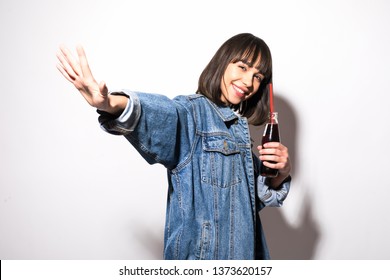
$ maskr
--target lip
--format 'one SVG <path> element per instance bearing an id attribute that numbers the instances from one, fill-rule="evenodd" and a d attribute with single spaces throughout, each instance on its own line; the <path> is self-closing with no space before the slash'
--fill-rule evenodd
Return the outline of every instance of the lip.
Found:
<path id="1" fill-rule="evenodd" d="M 245 97 L 247 95 L 247 91 L 244 89 L 234 84 L 232 84 L 232 86 L 236 95 L 241 99 Z"/>

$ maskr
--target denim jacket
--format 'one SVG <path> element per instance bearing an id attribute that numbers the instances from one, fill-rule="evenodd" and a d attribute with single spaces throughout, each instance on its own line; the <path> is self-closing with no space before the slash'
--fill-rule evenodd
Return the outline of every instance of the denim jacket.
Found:
<path id="1" fill-rule="evenodd" d="M 124 136 L 149 164 L 160 163 L 166 167 L 168 179 L 168 193 L 164 239 L 164 259 L 270 259 L 258 212 L 265 206 L 281 206 L 289 191 L 290 181 L 285 182 L 276 190 L 268 187 L 264 178 L 257 175 L 260 163 L 259 159 L 252 154 L 250 137 L 247 119 L 237 115 L 228 107 L 218 106 L 202 95 L 198 94 L 177 97 L 172 100 L 165 96 L 137 92 L 124 91 L 117 93 L 130 97 L 125 111 L 117 118 L 100 111 L 99 121 L 103 129 L 110 133 Z"/>

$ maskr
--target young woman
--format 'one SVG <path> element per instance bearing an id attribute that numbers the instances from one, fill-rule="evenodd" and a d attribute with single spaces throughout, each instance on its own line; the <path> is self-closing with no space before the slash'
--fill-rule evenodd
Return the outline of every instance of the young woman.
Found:
<path id="1" fill-rule="evenodd" d="M 164 243 L 164 259 L 269 259 L 269 254 L 258 213 L 264 206 L 281 206 L 289 191 L 291 178 L 289 174 L 291 169 L 287 148 L 280 143 L 272 142 L 258 148 L 260 154 L 259 158 L 252 153 L 248 123 L 255 125 L 264 124 L 268 113 L 268 86 L 272 77 L 272 64 L 270 50 L 263 40 L 247 33 L 236 35 L 225 42 L 219 49 L 201 74 L 196 94 L 176 97 L 172 100 L 165 96 L 124 90 L 120 92 L 109 92 L 104 82 L 98 84 L 93 77 L 82 46 L 77 48 L 78 60 L 74 58 L 68 49 L 61 47 L 58 56 L 59 61 L 58 68 L 65 78 L 74 84 L 90 105 L 98 109 L 100 123 L 103 129 L 110 133 L 123 135 L 138 151 L 149 164 L 160 163 L 166 167 L 168 175 L 168 194 Z M 266 166 L 278 169 L 278 176 L 269 180 L 259 175 L 260 160 Z"/>

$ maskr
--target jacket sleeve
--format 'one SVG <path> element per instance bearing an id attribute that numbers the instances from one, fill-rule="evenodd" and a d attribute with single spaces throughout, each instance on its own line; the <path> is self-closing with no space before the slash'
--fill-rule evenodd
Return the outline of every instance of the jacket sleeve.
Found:
<path id="1" fill-rule="evenodd" d="M 266 178 L 262 176 L 258 176 L 257 179 L 257 193 L 258 197 L 260 200 L 264 205 L 265 206 L 278 207 L 282 206 L 283 202 L 286 198 L 289 192 L 290 188 L 290 177 L 284 182 L 276 189 L 274 189 L 270 187 L 266 184 Z"/>
<path id="2" fill-rule="evenodd" d="M 189 105 L 181 99 L 171 99 L 162 95 L 143 93 L 124 90 L 121 94 L 123 94 L 129 97 L 129 101 L 122 115 L 115 119 L 111 116 L 100 112 L 99 122 L 104 130 L 112 134 L 123 135 L 136 149 L 149 164 L 160 163 L 169 169 L 173 168 L 177 165 L 184 154 L 190 154 L 191 137 L 188 135 L 194 132 L 192 116 L 189 109 Z"/>
<path id="3" fill-rule="evenodd" d="M 260 204 L 260 209 L 265 206 L 276 207 L 281 207 L 288 194 L 290 189 L 291 180 L 291 176 L 284 180 L 284 181 L 277 189 L 269 187 L 267 184 L 268 181 L 267 178 L 260 175 L 260 161 L 254 154 L 253 156 L 254 166 L 257 186 L 256 190 L 257 192 L 257 196 L 259 200 Z"/>
<path id="4" fill-rule="evenodd" d="M 109 94 L 116 95 L 120 95 L 128 97 L 128 102 L 126 107 L 120 116 L 118 117 L 103 111 L 97 110 L 100 115 L 98 120 L 102 129 L 107 132 L 111 134 L 118 135 L 125 135 L 133 131 L 137 125 L 140 117 L 141 109 L 140 102 L 136 95 L 129 92 L 112 92 Z"/>

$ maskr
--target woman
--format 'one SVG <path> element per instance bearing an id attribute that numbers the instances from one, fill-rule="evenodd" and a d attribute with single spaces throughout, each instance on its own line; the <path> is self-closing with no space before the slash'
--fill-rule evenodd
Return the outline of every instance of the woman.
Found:
<path id="1" fill-rule="evenodd" d="M 269 259 L 269 254 L 258 213 L 264 206 L 281 206 L 289 191 L 291 166 L 287 148 L 280 143 L 272 142 L 259 147 L 259 158 L 252 153 L 248 123 L 255 125 L 263 124 L 267 117 L 269 104 L 267 87 L 272 78 L 272 63 L 270 51 L 264 41 L 248 33 L 236 35 L 225 42 L 219 49 L 201 74 L 196 94 L 176 97 L 172 100 L 165 96 L 124 90 L 120 92 L 109 92 L 104 81 L 98 84 L 92 76 L 83 48 L 79 46 L 77 50 L 79 60 L 75 59 L 65 47 L 61 47 L 58 57 L 59 61 L 58 69 L 80 92 L 90 105 L 98 109 L 100 123 L 103 129 L 110 133 L 123 135 L 150 164 L 159 163 L 167 167 L 168 179 L 168 194 L 164 240 L 164 259 Z M 278 169 L 278 177 L 267 179 L 259 175 L 260 162 L 266 166 Z"/>

